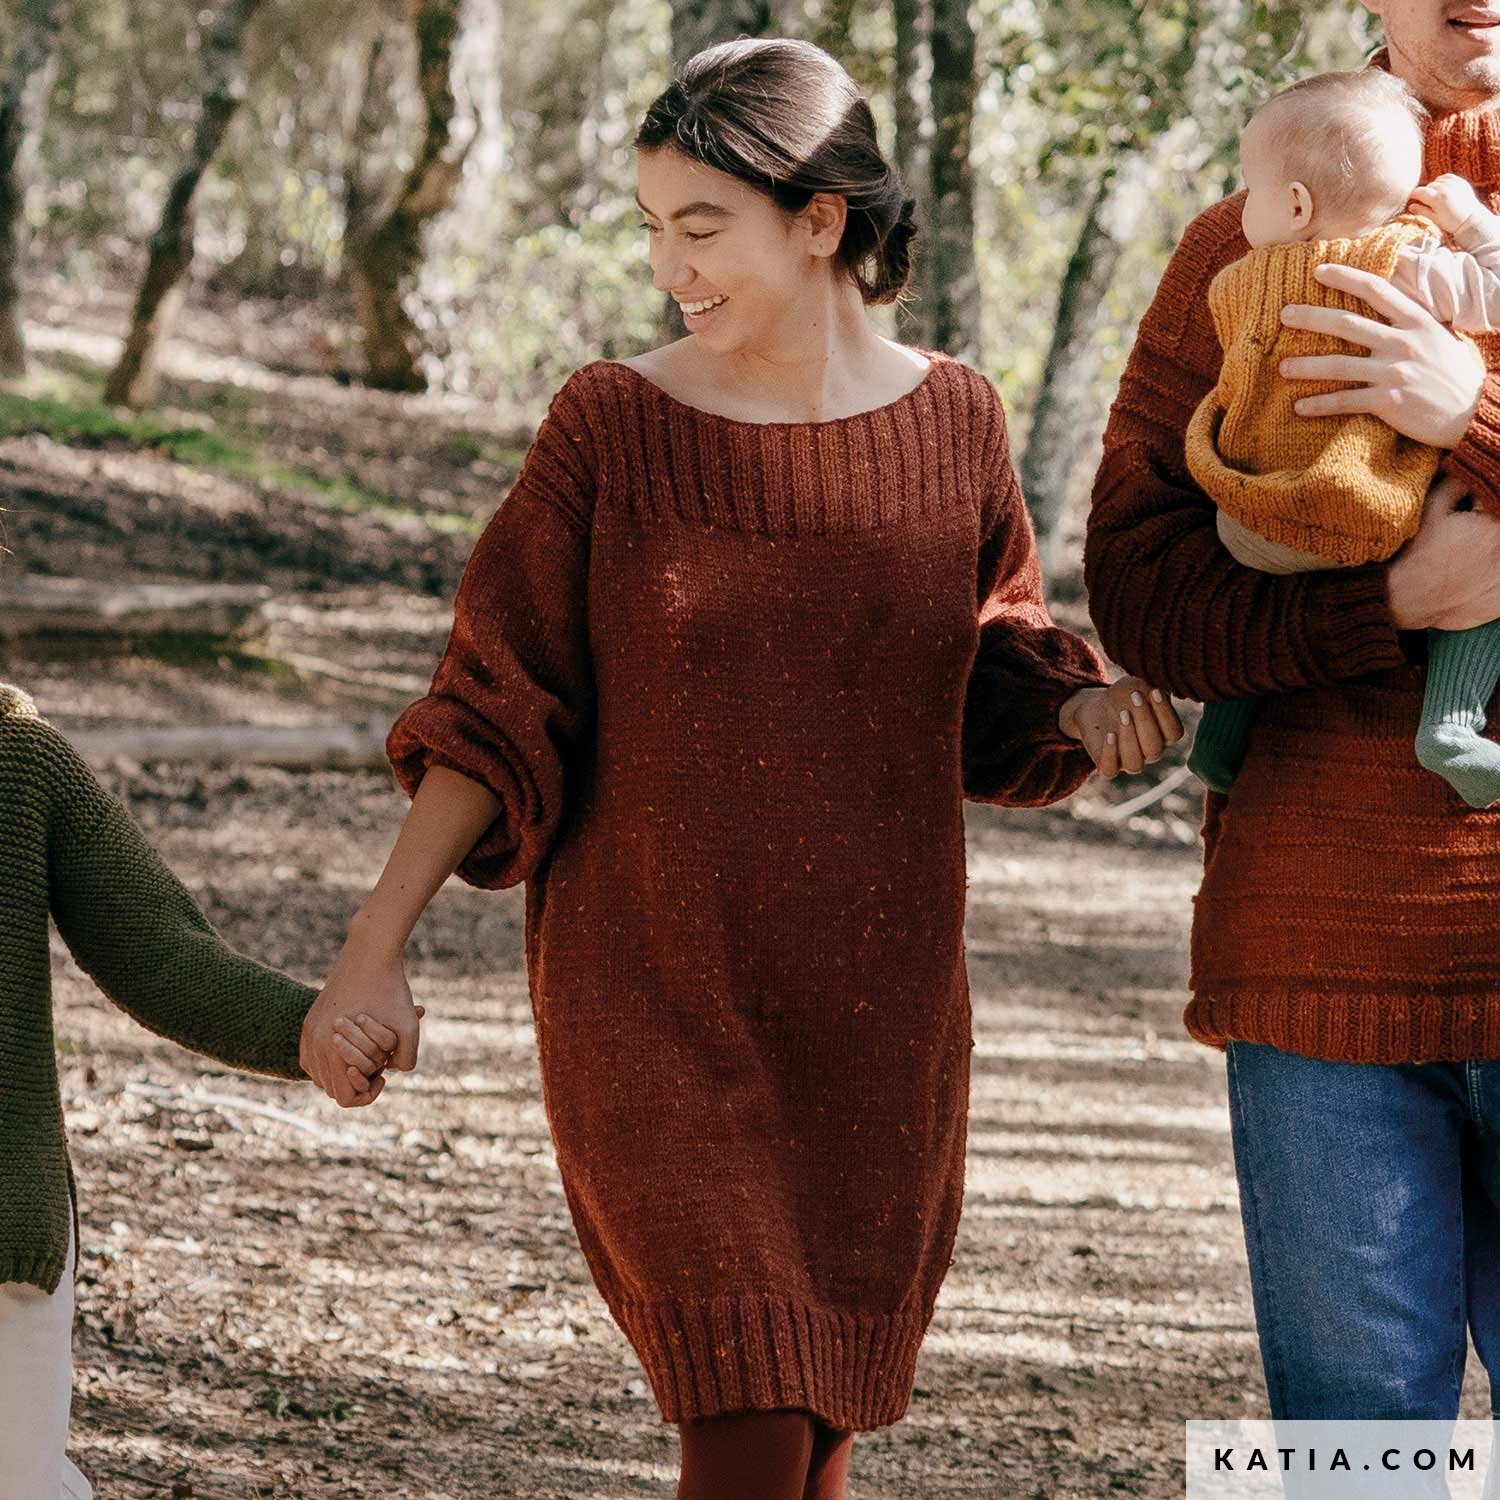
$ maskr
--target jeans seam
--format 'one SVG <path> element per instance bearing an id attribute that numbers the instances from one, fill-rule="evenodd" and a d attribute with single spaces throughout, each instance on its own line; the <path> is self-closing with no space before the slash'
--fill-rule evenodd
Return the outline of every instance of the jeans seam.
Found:
<path id="1" fill-rule="evenodd" d="M 1249 1162 L 1251 1153 L 1247 1144 L 1254 1133 L 1245 1127 L 1244 1132 L 1247 1138 L 1246 1165 L 1239 1174 L 1250 1193 L 1252 1233 L 1247 1230 L 1247 1255 L 1253 1253 L 1255 1261 L 1259 1263 L 1259 1275 L 1255 1276 L 1256 1266 L 1252 1264 L 1252 1286 L 1259 1282 L 1265 1307 L 1274 1359 L 1274 1389 L 1271 1369 L 1265 1370 L 1273 1417 L 1280 1411 L 1287 1415 L 1285 1380 L 1285 1356 L 1281 1339 L 1279 1318 L 1274 1315 L 1270 1287 L 1271 1278 L 1266 1274 L 1262 1247 L 1263 1231 L 1261 1200 Z M 1231 1049 L 1228 1054 L 1228 1072 L 1243 1124 L 1247 1118 L 1234 1054 Z"/>
<path id="2" fill-rule="evenodd" d="M 1493 1133 L 1489 1130 L 1485 1121 L 1478 1062 L 1471 1060 L 1463 1064 L 1466 1090 L 1471 1117 L 1481 1140 L 1489 1138 Z"/>

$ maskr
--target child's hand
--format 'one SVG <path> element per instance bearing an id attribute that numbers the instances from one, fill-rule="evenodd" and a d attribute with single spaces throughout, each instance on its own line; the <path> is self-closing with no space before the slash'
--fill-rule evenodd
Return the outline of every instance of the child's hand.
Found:
<path id="1" fill-rule="evenodd" d="M 387 1066 L 410 1071 L 417 1063 L 420 1012 L 414 1007 L 399 952 L 393 954 L 350 939 L 345 945 L 303 1024 L 300 1055 L 302 1069 L 343 1107 L 371 1104 L 385 1084 L 382 1076 L 371 1079 L 360 1063 L 367 1057 L 346 1032 L 336 1030 L 337 1022 L 364 1017 L 397 1037 Z M 370 1086 L 362 1091 L 351 1078 L 351 1066 Z M 375 1033 L 361 1023 L 357 1028 L 372 1038 Z"/>
<path id="2" fill-rule="evenodd" d="M 351 1088 L 357 1096 L 369 1093 L 369 1099 L 358 1098 L 358 1103 L 373 1102 L 385 1086 L 385 1069 L 391 1065 L 399 1049 L 400 1038 L 397 1032 L 362 1011 L 356 1018 L 340 1017 L 334 1022 L 332 1044 L 347 1064 L 346 1075 Z M 414 1013 L 418 1021 L 425 1015 L 425 1007 L 417 1006 Z"/>
<path id="3" fill-rule="evenodd" d="M 1127 676 L 1106 687 L 1081 689 L 1065 702 L 1059 714 L 1059 728 L 1070 738 L 1081 740 L 1102 776 L 1109 780 L 1121 772 L 1135 774 L 1161 757 L 1167 746 L 1181 739 L 1185 731 L 1169 696 L 1137 677 Z"/>
<path id="4" fill-rule="evenodd" d="M 1446 172 L 1415 190 L 1411 196 L 1413 201 L 1422 205 L 1445 233 L 1451 235 L 1457 232 L 1466 221 L 1485 208 L 1471 184 L 1461 176 Z"/>

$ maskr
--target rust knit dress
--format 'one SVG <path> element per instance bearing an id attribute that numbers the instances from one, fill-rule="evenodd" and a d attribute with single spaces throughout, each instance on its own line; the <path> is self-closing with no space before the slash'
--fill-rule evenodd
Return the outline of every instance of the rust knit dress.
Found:
<path id="1" fill-rule="evenodd" d="M 1034 806 L 1068 795 L 1092 770 L 1087 755 L 1056 728 L 1063 699 L 1105 677 L 1092 650 L 1049 620 L 997 393 L 980 374 L 937 355 L 915 390 L 872 412 L 816 424 L 746 423 L 705 413 L 672 398 L 629 366 L 599 361 L 575 373 L 556 396 L 514 486 L 476 546 L 457 597 L 454 630 L 427 695 L 396 721 L 387 750 L 408 792 L 438 763 L 488 785 L 504 808 L 457 872 L 481 888 L 526 881 L 528 965 L 546 1107 L 566 1196 L 591 1274 L 646 1370 L 665 1420 L 793 1406 L 847 1429 L 894 1423 L 910 1401 L 917 1352 L 951 1256 L 962 1201 L 971 1026 L 964 963 L 963 797 Z"/>
<path id="2" fill-rule="evenodd" d="M 1248 251 L 1240 229 L 1243 192 L 1201 214 L 1176 250 L 1140 329 L 1108 425 L 1088 530 L 1086 572 L 1093 617 L 1110 656 L 1174 694 L 1206 700 L 1265 696 L 1243 769 L 1227 797 L 1209 793 L 1205 825 L 1205 873 L 1195 907 L 1188 1031 L 1209 1046 L 1240 1038 L 1326 1059 L 1386 1063 L 1500 1058 L 1500 812 L 1471 810 L 1447 782 L 1424 771 L 1410 752 L 1424 696 L 1423 637 L 1398 635 L 1390 616 L 1384 565 L 1279 577 L 1241 567 L 1218 542 L 1213 504 L 1191 478 L 1184 462 L 1184 433 L 1199 402 L 1216 383 L 1222 354 L 1207 307 L 1215 273 Z M 1465 176 L 1492 206 L 1500 206 L 1500 110 L 1439 116 L 1428 129 L 1424 181 L 1447 171 Z M 1476 338 L 1491 370 L 1471 429 L 1449 460 L 1484 508 L 1500 514 L 1500 335 Z M 1492 738 L 1500 722 L 1494 702 L 1488 711 Z"/>

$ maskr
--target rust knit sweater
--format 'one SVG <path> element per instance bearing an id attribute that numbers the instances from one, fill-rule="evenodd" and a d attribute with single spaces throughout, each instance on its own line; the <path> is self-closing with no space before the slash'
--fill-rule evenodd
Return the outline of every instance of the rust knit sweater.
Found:
<path id="1" fill-rule="evenodd" d="M 1419 638 L 1399 636 L 1391 621 L 1383 565 L 1279 577 L 1240 567 L 1218 543 L 1212 502 L 1189 478 L 1183 438 L 1193 411 L 1217 380 L 1222 354 L 1208 311 L 1208 287 L 1219 270 L 1245 253 L 1239 193 L 1198 217 L 1175 252 L 1141 326 L 1108 425 L 1088 530 L 1086 572 L 1093 616 L 1106 650 L 1126 667 L 1183 696 L 1206 700 L 1268 696 L 1231 797 L 1209 794 L 1205 824 L 1205 874 L 1195 908 L 1187 1028 L 1205 1044 L 1243 1038 L 1318 1057 L 1371 1063 L 1500 1058 L 1500 813 L 1472 811 L 1444 780 L 1424 772 L 1410 753 L 1424 691 Z M 1459 172 L 1494 205 L 1500 188 L 1500 111 L 1442 116 L 1429 127 L 1424 178 Z M 1500 499 L 1500 337 L 1476 339 L 1491 369 L 1477 414 L 1451 461 L 1488 509 Z"/>
<path id="2" fill-rule="evenodd" d="M 949 1262 L 962 1200 L 971 1028 L 964 964 L 963 794 L 1011 805 L 1040 805 L 1072 792 L 1092 767 L 1056 727 L 1061 701 L 1104 675 L 1088 646 L 1050 622 L 994 387 L 964 365 L 937 356 L 914 391 L 870 413 L 816 424 L 746 424 L 677 402 L 629 366 L 599 361 L 573 375 L 555 398 L 515 485 L 477 545 L 458 593 L 453 633 L 428 695 L 396 721 L 388 745 L 399 781 L 413 792 L 430 764 L 445 764 L 491 787 L 504 809 L 458 870 L 478 887 L 526 882 L 528 964 L 545 1100 L 563 1184 L 590 1272 L 640 1358 L 667 1421 L 753 1408 L 801 1407 L 853 1430 L 894 1422 L 908 1406 L 918 1348 Z"/>

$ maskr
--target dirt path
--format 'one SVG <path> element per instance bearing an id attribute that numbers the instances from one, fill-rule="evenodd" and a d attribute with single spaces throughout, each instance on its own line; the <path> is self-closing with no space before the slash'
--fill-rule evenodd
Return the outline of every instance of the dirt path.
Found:
<path id="1" fill-rule="evenodd" d="M 147 1035 L 105 1006 L 59 952 L 59 1028 L 85 1222 L 76 1426 L 80 1460 L 108 1497 L 197 1496 L 607 1497 L 669 1494 L 675 1440 L 656 1418 L 633 1357 L 588 1280 L 560 1192 L 542 1112 L 521 956 L 519 899 L 449 885 L 424 921 L 410 966 L 419 999 L 431 1008 L 420 1073 L 398 1081 L 376 1110 L 342 1115 L 312 1091 L 224 1074 Z M 1163 1496 L 1179 1493 L 1180 1417 L 1252 1411 L 1258 1390 L 1217 1057 L 1178 1034 L 1185 917 L 1196 871 L 1191 849 L 1102 844 L 1065 815 L 972 812 L 970 944 L 976 1043 L 966 1214 L 905 1423 L 859 1440 L 854 1496 Z M 231 939 L 316 979 L 402 810 L 381 776 L 142 772 L 111 779 Z M 194 1089 L 285 1107 L 313 1128 L 191 1102 Z"/>
<path id="2" fill-rule="evenodd" d="M 676 1436 L 658 1420 L 637 1364 L 588 1279 L 560 1191 L 541 1102 L 522 959 L 520 895 L 491 896 L 449 883 L 415 937 L 409 972 L 430 1014 L 420 1072 L 398 1080 L 375 1110 L 342 1115 L 315 1091 L 229 1075 L 151 1037 L 105 1005 L 57 947 L 57 1025 L 83 1212 L 75 1453 L 104 1500 L 419 1500 L 607 1500 L 671 1494 Z M 1180 1495 L 1183 1418 L 1263 1413 L 1219 1058 L 1181 1032 L 1187 920 L 1197 873 L 1195 794 L 1183 789 L 1122 826 L 1109 812 L 1138 787 L 1094 788 L 1046 814 L 971 810 L 970 950 L 976 1036 L 966 1212 L 906 1421 L 858 1440 L 851 1493 L 858 1500 L 1000 1496 L 1024 1500 Z M 308 392 L 268 377 L 245 392 L 208 368 L 170 386 L 179 424 L 222 440 L 217 462 L 179 462 L 153 438 L 77 438 L 68 411 L 0 433 L 0 490 L 13 569 L 99 578 L 265 580 L 277 593 L 265 635 L 234 656 L 198 651 L 105 658 L 87 652 L 0 661 L 62 728 L 387 718 L 422 690 L 448 629 L 448 605 L 473 533 L 504 492 L 508 449 L 467 410 L 447 425 L 379 403 L 331 400 L 308 422 Z M 106 774 L 232 941 L 316 982 L 399 825 L 405 803 L 382 774 L 213 773 L 119 764 Z M 98 376 L 74 357 L 49 375 L 69 400 Z M 194 1096 L 205 1092 L 293 1113 L 291 1120 Z M 1465 1415 L 1486 1411 L 1473 1366 Z"/>

